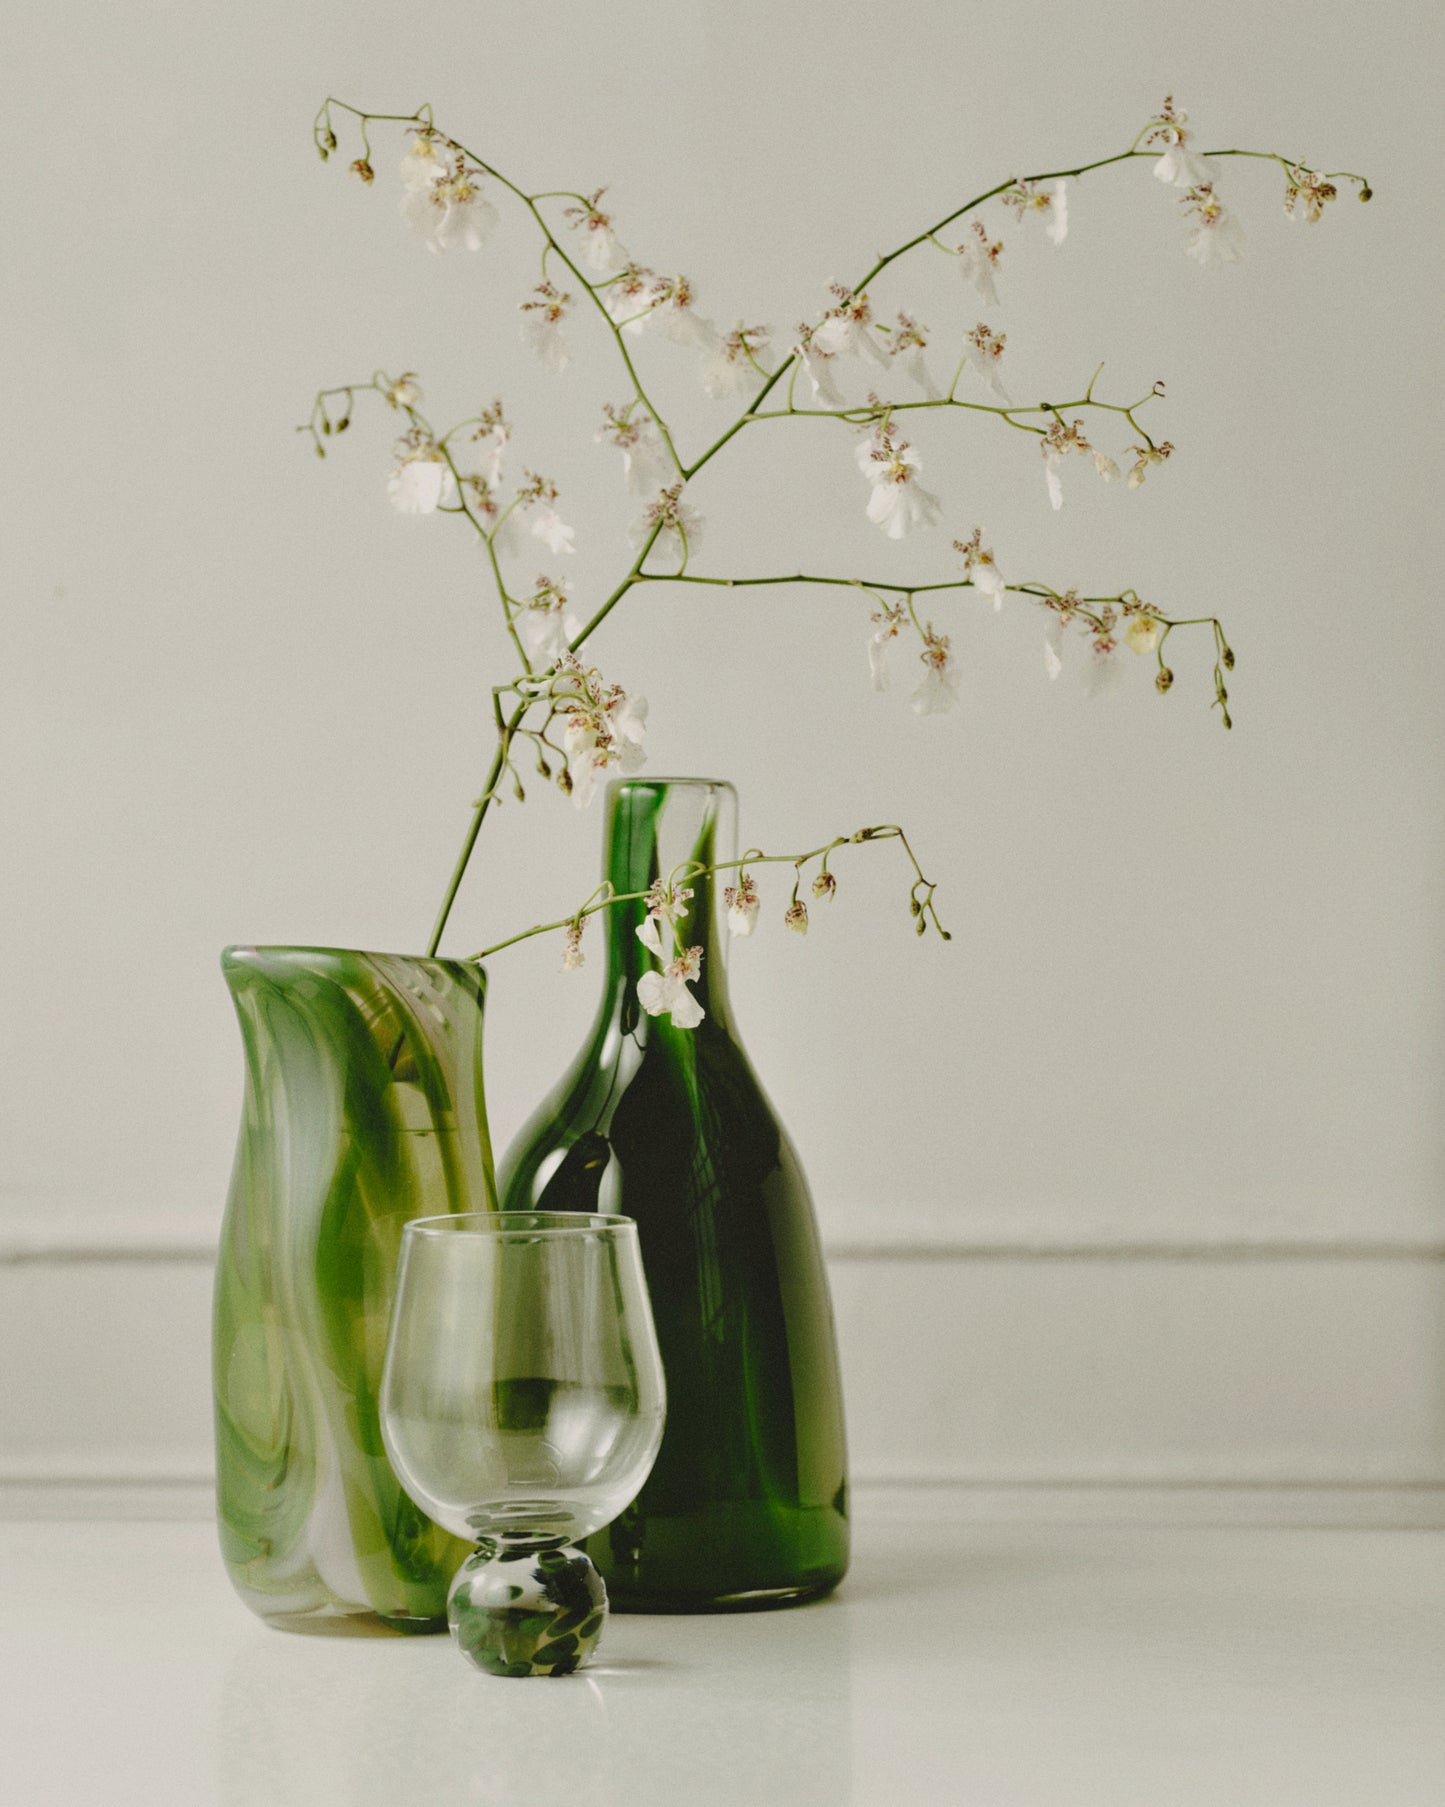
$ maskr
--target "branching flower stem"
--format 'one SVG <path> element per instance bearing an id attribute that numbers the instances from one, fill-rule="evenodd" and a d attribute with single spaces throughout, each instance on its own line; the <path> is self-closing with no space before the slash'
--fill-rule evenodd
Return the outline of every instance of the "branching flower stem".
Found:
<path id="1" fill-rule="evenodd" d="M 879 274 L 908 253 L 989 200 L 1016 186 L 1078 177 L 1104 167 L 1138 159 L 1153 160 L 1155 152 L 1138 148 L 1150 129 L 1145 126 L 1128 150 L 1068 169 L 1040 172 L 1024 178 L 1010 177 L 985 190 L 888 253 L 881 253 L 861 280 L 851 285 L 853 294 L 862 295 Z M 688 481 L 758 414 L 765 399 L 781 378 L 794 375 L 800 361 L 795 353 L 782 362 L 739 420 L 726 430 L 701 456 L 683 470 Z M 1292 163 L 1276 153 L 1230 150 L 1206 153 L 1210 158 L 1244 156 L 1275 161 L 1289 174 L 1292 170 L 1309 167 Z M 1364 178 L 1345 172 L 1334 173 L 1360 184 L 1362 198 L 1368 199 L 1372 191 Z M 776 413 L 813 412 L 793 409 L 791 405 Z"/>
<path id="2" fill-rule="evenodd" d="M 439 507 L 438 512 L 464 515 L 484 543 L 503 612 L 504 623 L 525 673 L 531 675 L 533 668 L 515 628 L 516 599 L 508 592 L 493 543 L 501 520 L 489 531 L 466 503 L 465 481 L 452 455 L 449 441 L 465 427 L 476 423 L 471 419 L 456 424 L 445 435 L 437 436 L 426 418 L 412 403 L 391 401 L 392 386 L 386 372 L 378 370 L 366 381 L 318 390 L 308 421 L 295 430 L 309 433 L 320 456 L 325 457 L 324 438 L 347 429 L 357 393 L 371 391 L 383 397 L 435 446 L 449 468 L 460 498 L 457 505 Z M 326 403 L 337 397 L 343 398 L 341 412 L 334 420 Z"/>
<path id="3" fill-rule="evenodd" d="M 497 799 L 499 783 L 510 763 L 511 744 L 535 698 L 524 694 L 507 718 L 499 721 L 498 742 L 481 794 L 473 808 L 473 817 L 442 901 L 427 949 L 428 956 L 435 956 L 482 826 L 491 805 Z M 605 616 L 639 579 L 642 564 L 661 530 L 660 524 L 646 539 L 627 575 L 572 643 L 574 647 L 581 644 Z"/>
<path id="4" fill-rule="evenodd" d="M 828 857 L 840 848 L 895 839 L 901 844 L 915 875 L 910 888 L 910 911 L 918 934 L 924 933 L 929 922 L 944 940 L 952 939 L 950 932 L 943 928 L 933 904 L 934 883 L 926 878 L 903 829 L 895 824 L 883 824 L 840 835 L 818 847 L 798 853 L 770 854 L 752 848 L 735 860 L 713 864 L 684 862 L 669 873 L 668 890 L 717 874 L 773 863 L 792 865 L 800 876 L 807 865 L 819 860 L 825 868 Z M 649 892 L 616 893 L 609 883 L 603 883 L 576 912 L 553 921 L 538 924 L 484 948 L 468 957 L 479 962 L 509 947 L 536 936 L 565 929 L 593 915 L 624 903 L 648 900 Z"/>
<path id="5" fill-rule="evenodd" d="M 1014 429 L 1045 437 L 1049 429 L 1025 418 L 1043 414 L 1061 423 L 1061 410 L 1098 409 L 1123 415 L 1152 453 L 1156 445 L 1134 417 L 1137 410 L 1163 391 L 1160 386 L 1127 406 L 1094 399 L 1097 370 L 1080 400 L 1017 407 L 958 400 L 956 394 L 962 363 L 945 398 L 834 410 L 795 407 L 792 392 L 801 358 L 795 350 L 770 373 L 762 372 L 745 343 L 744 349 L 763 381 L 747 409 L 690 464 L 680 456 L 667 423 L 642 383 L 623 336 L 603 297 L 607 284 L 590 281 L 565 250 L 543 214 L 540 202 L 565 199 L 589 207 L 588 196 L 565 190 L 529 194 L 489 162 L 435 127 L 431 107 L 423 105 L 410 114 L 371 113 L 329 96 L 316 115 L 312 133 L 323 158 L 336 148 L 332 108 L 356 119 L 369 165 L 369 123 L 395 123 L 431 134 L 509 191 L 529 212 L 544 237 L 543 269 L 551 255 L 557 257 L 592 303 L 615 343 L 636 397 L 655 424 L 683 484 L 689 482 L 744 428 L 764 420 L 797 416 L 835 418 L 855 427 L 886 420 L 894 413 L 941 406 L 994 414 Z M 492 693 L 499 742 L 435 924 L 427 952 L 435 954 L 484 819 L 509 769 L 519 795 L 522 787 L 510 757 L 517 735 L 533 733 L 545 769 L 546 728 L 538 735 L 523 725 L 537 690 L 519 690 L 517 681 Z M 968 579 L 914 586 L 811 575 L 732 579 L 699 576 L 686 571 L 688 550 L 684 533 L 682 571 L 671 574 L 645 572 L 644 564 L 662 529 L 659 523 L 648 536 L 627 573 L 569 643 L 574 653 L 594 634 L 618 603 L 638 584 L 662 581 L 700 583 L 728 587 L 803 582 L 885 592 L 906 598 L 911 615 L 915 594 L 974 587 Z M 1152 129 L 1151 121 L 1126 150 L 1072 167 L 1005 179 L 978 194 L 888 252 L 880 254 L 851 292 L 859 297 L 892 264 L 986 202 L 1016 186 L 1077 178 L 1098 169 L 1156 155 L 1144 146 Z M 463 500 L 446 512 L 465 514 L 485 543 L 509 633 L 527 677 L 534 675 L 516 629 L 517 600 L 507 591 L 494 543 L 502 518 L 488 529 L 465 502 L 465 488 L 444 436 L 437 440 L 422 417 L 409 406 L 402 406 L 413 428 L 427 436 L 447 463 Z M 299 431 L 310 432 L 318 452 L 324 457 L 323 437 L 347 427 L 355 391 L 369 386 L 397 405 L 379 373 L 369 383 L 319 391 L 309 420 Z M 1217 618 L 1206 618 L 1216 637 L 1216 704 L 1229 720 L 1223 673 L 1234 661 Z M 1276 162 L 1293 184 L 1310 166 L 1275 153 L 1228 149 L 1206 153 L 1210 158 L 1247 157 Z M 918 878 L 913 895 L 914 917 L 932 916 L 931 889 L 913 861 Z M 1006 588 L 1044 600 L 1063 600 L 1048 585 L 1018 584 Z M 525 932 L 530 935 L 564 925 L 620 899 L 589 902 L 578 915 Z M 1332 172 L 1325 178 L 1355 181 L 1364 201 L 1372 195 L 1367 181 L 1352 172 Z M 864 830 L 846 840 L 903 838 L 901 829 Z M 765 409 L 766 399 L 786 379 L 786 407 Z M 1070 599 L 1072 606 L 1118 603 L 1134 595 L 1126 591 L 1121 598 Z M 1196 624 L 1160 617 L 1159 648 L 1173 627 Z M 326 405 L 334 397 L 344 397 L 343 413 L 333 422 Z M 800 856 L 754 856 L 802 861 L 827 850 Z M 510 713 L 503 709 L 502 696 L 518 694 Z"/>
<path id="6" fill-rule="evenodd" d="M 1091 392 L 1078 399 L 1055 403 L 1045 402 L 1031 406 L 999 406 L 956 399 L 954 394 L 937 398 L 873 405 L 867 404 L 835 410 L 793 407 L 750 414 L 745 424 L 792 417 L 837 419 L 853 426 L 868 425 L 897 413 L 943 408 L 953 408 L 993 414 L 1018 430 L 1041 436 L 1047 435 L 1047 428 L 1025 424 L 1014 416 L 1040 414 L 1056 418 L 1066 411 L 1091 409 L 1121 414 L 1152 448 L 1155 443 L 1135 418 L 1135 411 L 1161 395 L 1162 391 L 1157 386 L 1131 404 L 1116 404 L 1095 399 Z"/>
<path id="7" fill-rule="evenodd" d="M 536 202 L 545 198 L 570 198 L 586 206 L 586 196 L 561 190 L 532 196 L 459 141 L 439 133 L 441 138 L 514 195 L 528 210 L 546 239 L 549 252 L 556 255 L 588 296 L 612 336 L 638 398 L 650 414 L 680 474 L 684 468 L 662 414 L 649 397 L 636 370 L 620 330 L 608 312 L 597 287 L 590 283 L 556 238 Z M 317 116 L 317 130 L 330 130 L 329 113 L 333 106 L 355 117 L 363 126 L 370 121 L 384 121 L 434 129 L 430 106 L 423 106 L 408 116 L 365 112 L 333 97 L 328 97 Z"/>
<path id="8" fill-rule="evenodd" d="M 682 574 L 641 574 L 638 583 L 685 583 L 732 588 L 785 585 L 798 583 L 845 588 L 865 594 L 883 592 L 906 599 L 912 612 L 912 598 L 930 593 L 978 588 L 972 579 L 903 584 L 899 582 L 798 572 L 774 576 L 736 578 Z M 1233 654 L 1226 662 L 1223 655 L 1229 651 L 1221 620 L 1216 617 L 1176 618 L 1156 614 L 1161 632 L 1160 649 L 1168 633 L 1179 627 L 1210 626 L 1216 641 L 1216 694 L 1222 684 L 1221 663 L 1232 663 Z M 1130 588 L 1108 596 L 1072 596 L 1069 603 L 1074 612 L 1097 625 L 1103 608 L 1137 602 L 1136 592 Z M 1059 602 L 1065 593 L 1044 582 L 1004 583 L 1005 591 L 1044 601 Z"/>
<path id="9" fill-rule="evenodd" d="M 602 298 L 603 285 L 591 283 L 565 251 L 537 204 L 546 199 L 569 199 L 587 206 L 587 197 L 575 191 L 546 191 L 530 194 L 460 141 L 440 132 L 438 136 L 514 195 L 528 210 L 545 238 L 549 253 L 558 257 L 588 296 L 611 335 L 638 398 L 654 420 L 680 475 L 689 482 L 760 410 L 762 403 L 783 376 L 791 377 L 799 363 L 796 355 L 787 356 L 769 376 L 744 414 L 689 465 L 679 455 L 664 417 L 648 396 L 629 353 L 620 325 L 611 317 Z M 884 270 L 970 212 L 1013 187 L 1081 177 L 1092 171 L 1134 160 L 1154 160 L 1156 152 L 1139 147 L 1151 128 L 1145 127 L 1127 150 L 1066 169 L 1043 171 L 1021 178 L 1011 176 L 980 193 L 890 251 L 879 255 L 861 280 L 850 286 L 860 296 Z M 329 96 L 318 112 L 313 130 L 318 145 L 325 149 L 331 133 L 330 112 L 333 107 L 354 117 L 363 131 L 369 122 L 396 123 L 435 131 L 431 107 L 425 105 L 408 115 L 368 112 Z M 1309 166 L 1272 152 L 1224 149 L 1205 153 L 1209 158 L 1246 157 L 1276 162 L 1288 176 Z M 1365 199 L 1372 193 L 1366 179 L 1351 172 L 1330 172 L 1331 177 L 1356 181 Z M 775 411 L 779 414 L 818 412 L 789 408 Z"/>

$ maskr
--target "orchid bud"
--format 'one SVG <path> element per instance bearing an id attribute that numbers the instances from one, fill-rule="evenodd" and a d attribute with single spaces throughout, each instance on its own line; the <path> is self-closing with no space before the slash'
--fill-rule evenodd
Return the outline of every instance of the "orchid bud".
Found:
<path id="1" fill-rule="evenodd" d="M 1161 694 L 1166 693 L 1172 686 L 1174 679 L 1174 673 L 1168 667 L 1161 667 L 1155 679 L 1156 690 Z"/>

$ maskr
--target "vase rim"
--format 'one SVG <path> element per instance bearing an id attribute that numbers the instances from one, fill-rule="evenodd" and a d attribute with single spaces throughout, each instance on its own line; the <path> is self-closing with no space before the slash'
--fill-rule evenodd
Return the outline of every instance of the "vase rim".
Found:
<path id="1" fill-rule="evenodd" d="M 664 787 L 688 786 L 737 792 L 735 787 L 730 780 L 683 774 L 685 775 L 632 776 L 611 781 L 607 789 L 618 792 L 653 789 Z"/>
<path id="2" fill-rule="evenodd" d="M 487 1210 L 478 1212 L 454 1213 L 415 1218 L 405 1225 L 404 1236 L 417 1238 L 444 1235 L 485 1235 L 502 1238 L 515 1237 L 530 1240 L 540 1237 L 614 1236 L 637 1232 L 635 1219 L 625 1215 L 563 1211 L 512 1210 Z"/>
<path id="3" fill-rule="evenodd" d="M 479 962 L 466 956 L 452 956 L 437 954 L 408 953 L 348 946 L 304 944 L 228 944 L 222 950 L 222 963 L 234 958 L 292 956 L 321 956 L 403 961 L 454 966 L 461 965 L 483 970 Z"/>

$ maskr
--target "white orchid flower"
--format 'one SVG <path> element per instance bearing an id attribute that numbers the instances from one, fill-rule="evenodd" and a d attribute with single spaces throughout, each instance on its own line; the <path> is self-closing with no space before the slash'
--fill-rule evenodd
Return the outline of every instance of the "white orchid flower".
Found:
<path id="1" fill-rule="evenodd" d="M 436 136 L 423 130 L 411 134 L 413 140 L 399 166 L 399 172 L 408 191 L 412 193 L 426 193 L 449 176 L 451 167 L 448 161 L 439 154 Z"/>
<path id="2" fill-rule="evenodd" d="M 1145 144 L 1160 144 L 1164 149 L 1152 169 L 1156 179 L 1170 185 L 1187 189 L 1211 181 L 1210 169 L 1206 159 L 1189 147 L 1194 134 L 1187 129 L 1187 112 L 1175 108 L 1172 96 L 1167 96 L 1162 110 L 1153 123 L 1154 128 L 1145 140 Z"/>
<path id="3" fill-rule="evenodd" d="M 908 614 L 904 602 L 893 604 L 884 603 L 879 610 L 872 612 L 871 620 L 879 625 L 870 639 L 868 649 L 871 680 L 875 690 L 882 691 L 889 687 L 890 677 L 888 662 L 888 650 L 908 624 Z"/>
<path id="4" fill-rule="evenodd" d="M 1058 616 L 1052 614 L 1046 624 L 1043 647 L 1045 671 L 1050 681 L 1056 681 L 1063 670 L 1062 650 L 1063 638 L 1063 625 Z"/>
<path id="5" fill-rule="evenodd" d="M 974 221 L 970 236 L 957 246 L 960 272 L 965 281 L 970 282 L 984 303 L 990 307 L 998 305 L 996 274 L 1003 247 L 1002 241 L 991 241 L 981 221 Z"/>
<path id="6" fill-rule="evenodd" d="M 548 503 L 530 516 L 531 533 L 545 543 L 549 550 L 555 554 L 574 554 L 576 549 L 574 543 L 575 531 L 560 518 L 554 506 Z"/>
<path id="7" fill-rule="evenodd" d="M 764 379 L 754 360 L 766 349 L 768 330 L 764 327 L 747 328 L 740 322 L 732 332 L 718 338 L 705 357 L 703 369 L 703 384 L 708 394 L 715 398 L 751 394 Z"/>
<path id="8" fill-rule="evenodd" d="M 611 444 L 621 452 L 627 490 L 635 496 L 654 496 L 675 473 L 675 467 L 652 417 L 634 404 L 628 409 L 605 408 L 605 424 L 594 434 L 594 442 Z"/>
<path id="9" fill-rule="evenodd" d="M 694 1029 L 703 1019 L 706 1013 L 689 988 L 689 984 L 700 976 L 703 948 L 692 947 L 669 962 L 662 972 L 652 971 L 643 974 L 637 985 L 638 1000 L 649 1015 L 670 1014 L 674 1028 Z"/>
<path id="10" fill-rule="evenodd" d="M 388 491 L 392 505 L 398 512 L 413 515 L 429 514 L 455 501 L 457 494 L 456 481 L 451 469 L 438 449 L 430 443 L 402 458 L 388 479 Z"/>
<path id="11" fill-rule="evenodd" d="M 598 189 L 583 205 L 566 208 L 564 212 L 572 229 L 582 234 L 581 262 L 596 275 L 608 276 L 627 267 L 631 260 L 613 230 L 611 216 L 601 210 L 599 205 L 604 189 Z"/>
<path id="12" fill-rule="evenodd" d="M 1067 236 L 1068 224 L 1068 201 L 1066 180 L 1059 179 L 1049 188 L 1042 188 L 1034 181 L 1019 182 L 1001 196 L 1002 204 L 1015 210 L 1020 219 L 1031 217 L 1041 220 L 1050 241 L 1056 246 L 1061 246 Z"/>
<path id="13" fill-rule="evenodd" d="M 731 936 L 750 936 L 754 931 L 760 911 L 760 902 L 755 881 L 750 874 L 742 874 L 736 887 L 727 887 L 724 892 L 728 928 Z"/>
<path id="14" fill-rule="evenodd" d="M 495 227 L 498 216 L 473 175 L 465 171 L 459 160 L 457 170 L 419 187 L 410 188 L 402 203 L 403 214 L 424 238 L 429 251 L 442 252 L 459 249 L 479 251 Z"/>
<path id="15" fill-rule="evenodd" d="M 956 705 L 958 698 L 958 676 L 949 649 L 949 637 L 937 634 L 930 623 L 924 633 L 924 650 L 920 657 L 925 666 L 925 677 L 910 699 L 911 708 L 920 715 L 946 712 Z"/>
<path id="16" fill-rule="evenodd" d="M 1158 618 L 1152 614 L 1141 612 L 1130 617 L 1124 636 L 1126 643 L 1138 655 L 1145 655 L 1155 651 L 1159 643 L 1161 626 Z"/>
<path id="17" fill-rule="evenodd" d="M 1190 188 L 1184 200 L 1185 209 L 1195 217 L 1195 224 L 1185 243 L 1185 252 L 1203 267 L 1217 267 L 1239 261 L 1243 255 L 1244 233 L 1236 217 L 1226 209 L 1216 196 L 1211 181 Z"/>
<path id="18" fill-rule="evenodd" d="M 679 560 L 679 571 L 688 562 L 699 546 L 704 527 L 703 519 L 682 499 L 684 483 L 680 480 L 660 493 L 630 530 L 632 544 L 639 552 L 655 530 L 659 530 L 652 550 L 675 550 Z"/>
<path id="19" fill-rule="evenodd" d="M 549 669 L 568 653 L 570 640 L 579 632 L 580 622 L 566 607 L 571 588 L 570 582 L 539 577 L 533 596 L 526 600 L 516 618 L 517 632 L 529 660 L 534 665 Z"/>
<path id="20" fill-rule="evenodd" d="M 872 487 L 866 515 L 892 539 L 900 539 L 916 527 L 936 525 L 941 515 L 941 501 L 916 481 L 922 460 L 907 442 L 894 440 L 890 425 L 880 424 L 869 439 L 860 443 L 855 450 L 855 460 Z"/>
<path id="21" fill-rule="evenodd" d="M 846 355 L 867 359 L 883 367 L 887 366 L 888 356 L 876 327 L 871 304 L 865 295 L 857 294 L 842 284 L 834 284 L 831 289 L 838 302 L 810 332 L 810 346 L 825 358 Z"/>
<path id="22" fill-rule="evenodd" d="M 521 330 L 523 341 L 551 373 L 560 374 L 570 361 L 570 349 L 563 326 L 571 298 L 570 294 L 558 290 L 550 280 L 544 280 L 520 306 L 523 317 Z"/>

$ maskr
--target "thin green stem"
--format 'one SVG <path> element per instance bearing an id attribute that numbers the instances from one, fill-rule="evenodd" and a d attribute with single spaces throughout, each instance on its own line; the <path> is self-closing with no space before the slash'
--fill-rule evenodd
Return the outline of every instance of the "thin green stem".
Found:
<path id="1" fill-rule="evenodd" d="M 739 858 L 710 864 L 688 861 L 673 869 L 668 881 L 669 890 L 705 877 L 771 863 L 792 865 L 799 870 L 816 859 L 826 863 L 827 857 L 841 847 L 897 839 L 906 853 L 916 877 L 910 893 L 915 900 L 926 890 L 929 899 L 922 904 L 943 939 L 951 939 L 949 932 L 943 929 L 930 902 L 935 885 L 926 879 L 903 829 L 895 824 L 884 824 L 837 836 L 822 845 L 797 854 L 772 855 L 752 848 Z M 610 885 L 600 886 L 582 906 L 564 917 L 535 925 L 488 946 L 468 957 L 480 962 L 505 949 L 544 934 L 558 931 L 620 904 L 648 900 L 650 892 L 615 893 Z"/>
<path id="2" fill-rule="evenodd" d="M 845 577 L 797 572 L 772 576 L 735 578 L 686 574 L 640 573 L 634 581 L 642 583 L 665 583 L 670 582 L 732 588 L 787 585 L 796 583 L 845 588 L 864 593 L 883 592 L 907 599 L 914 624 L 923 632 L 911 602 L 918 595 L 978 587 L 971 578 L 921 583 L 902 584 L 869 578 Z M 1107 596 L 1076 596 L 1071 605 L 1091 619 L 1090 610 L 1138 602 L 1137 593 L 1130 588 Z M 1041 581 L 1004 584 L 1005 591 L 1043 601 L 1060 601 L 1064 593 Z M 1217 617 L 1175 618 L 1157 615 L 1160 624 L 1169 628 L 1208 624 L 1222 637 L 1222 627 Z"/>
<path id="3" fill-rule="evenodd" d="M 490 531 L 479 521 L 467 503 L 464 479 L 457 468 L 445 439 L 436 442 L 452 473 L 460 500 L 460 511 L 474 527 L 484 545 L 502 609 L 505 627 L 526 674 L 531 677 L 534 669 L 516 629 L 515 622 L 514 601 L 507 589 L 493 543 L 494 530 Z"/>
<path id="4" fill-rule="evenodd" d="M 863 404 L 837 409 L 795 408 L 765 411 L 745 417 L 733 430 L 752 423 L 792 417 L 838 419 L 854 427 L 886 419 L 892 414 L 942 408 L 992 413 L 1017 430 L 1042 435 L 1046 429 L 1021 423 L 1015 416 L 1045 414 L 1059 419 L 1062 411 L 1088 409 L 1118 413 L 1127 418 L 1136 431 L 1143 432 L 1134 418 L 1134 410 L 1157 398 L 1158 390 L 1153 390 L 1132 404 L 1114 404 L 1098 400 L 1087 391 L 1084 396 L 1056 404 L 1047 402 L 1036 405 L 996 405 L 960 400 L 951 392 L 946 396 L 880 405 Z"/>
<path id="5" fill-rule="evenodd" d="M 646 580 L 652 575 L 643 573 L 641 567 L 662 530 L 660 521 L 652 529 L 627 574 L 570 643 L 570 650 L 575 653 L 592 635 L 627 593 L 637 582 Z"/>
<path id="6" fill-rule="evenodd" d="M 499 737 L 498 745 L 486 778 L 482 794 L 474 808 L 472 820 L 455 865 L 426 950 L 429 957 L 436 955 L 452 908 L 482 826 L 496 793 L 496 786 L 508 761 L 511 740 L 530 706 L 531 699 L 522 699 L 514 709 Z"/>

